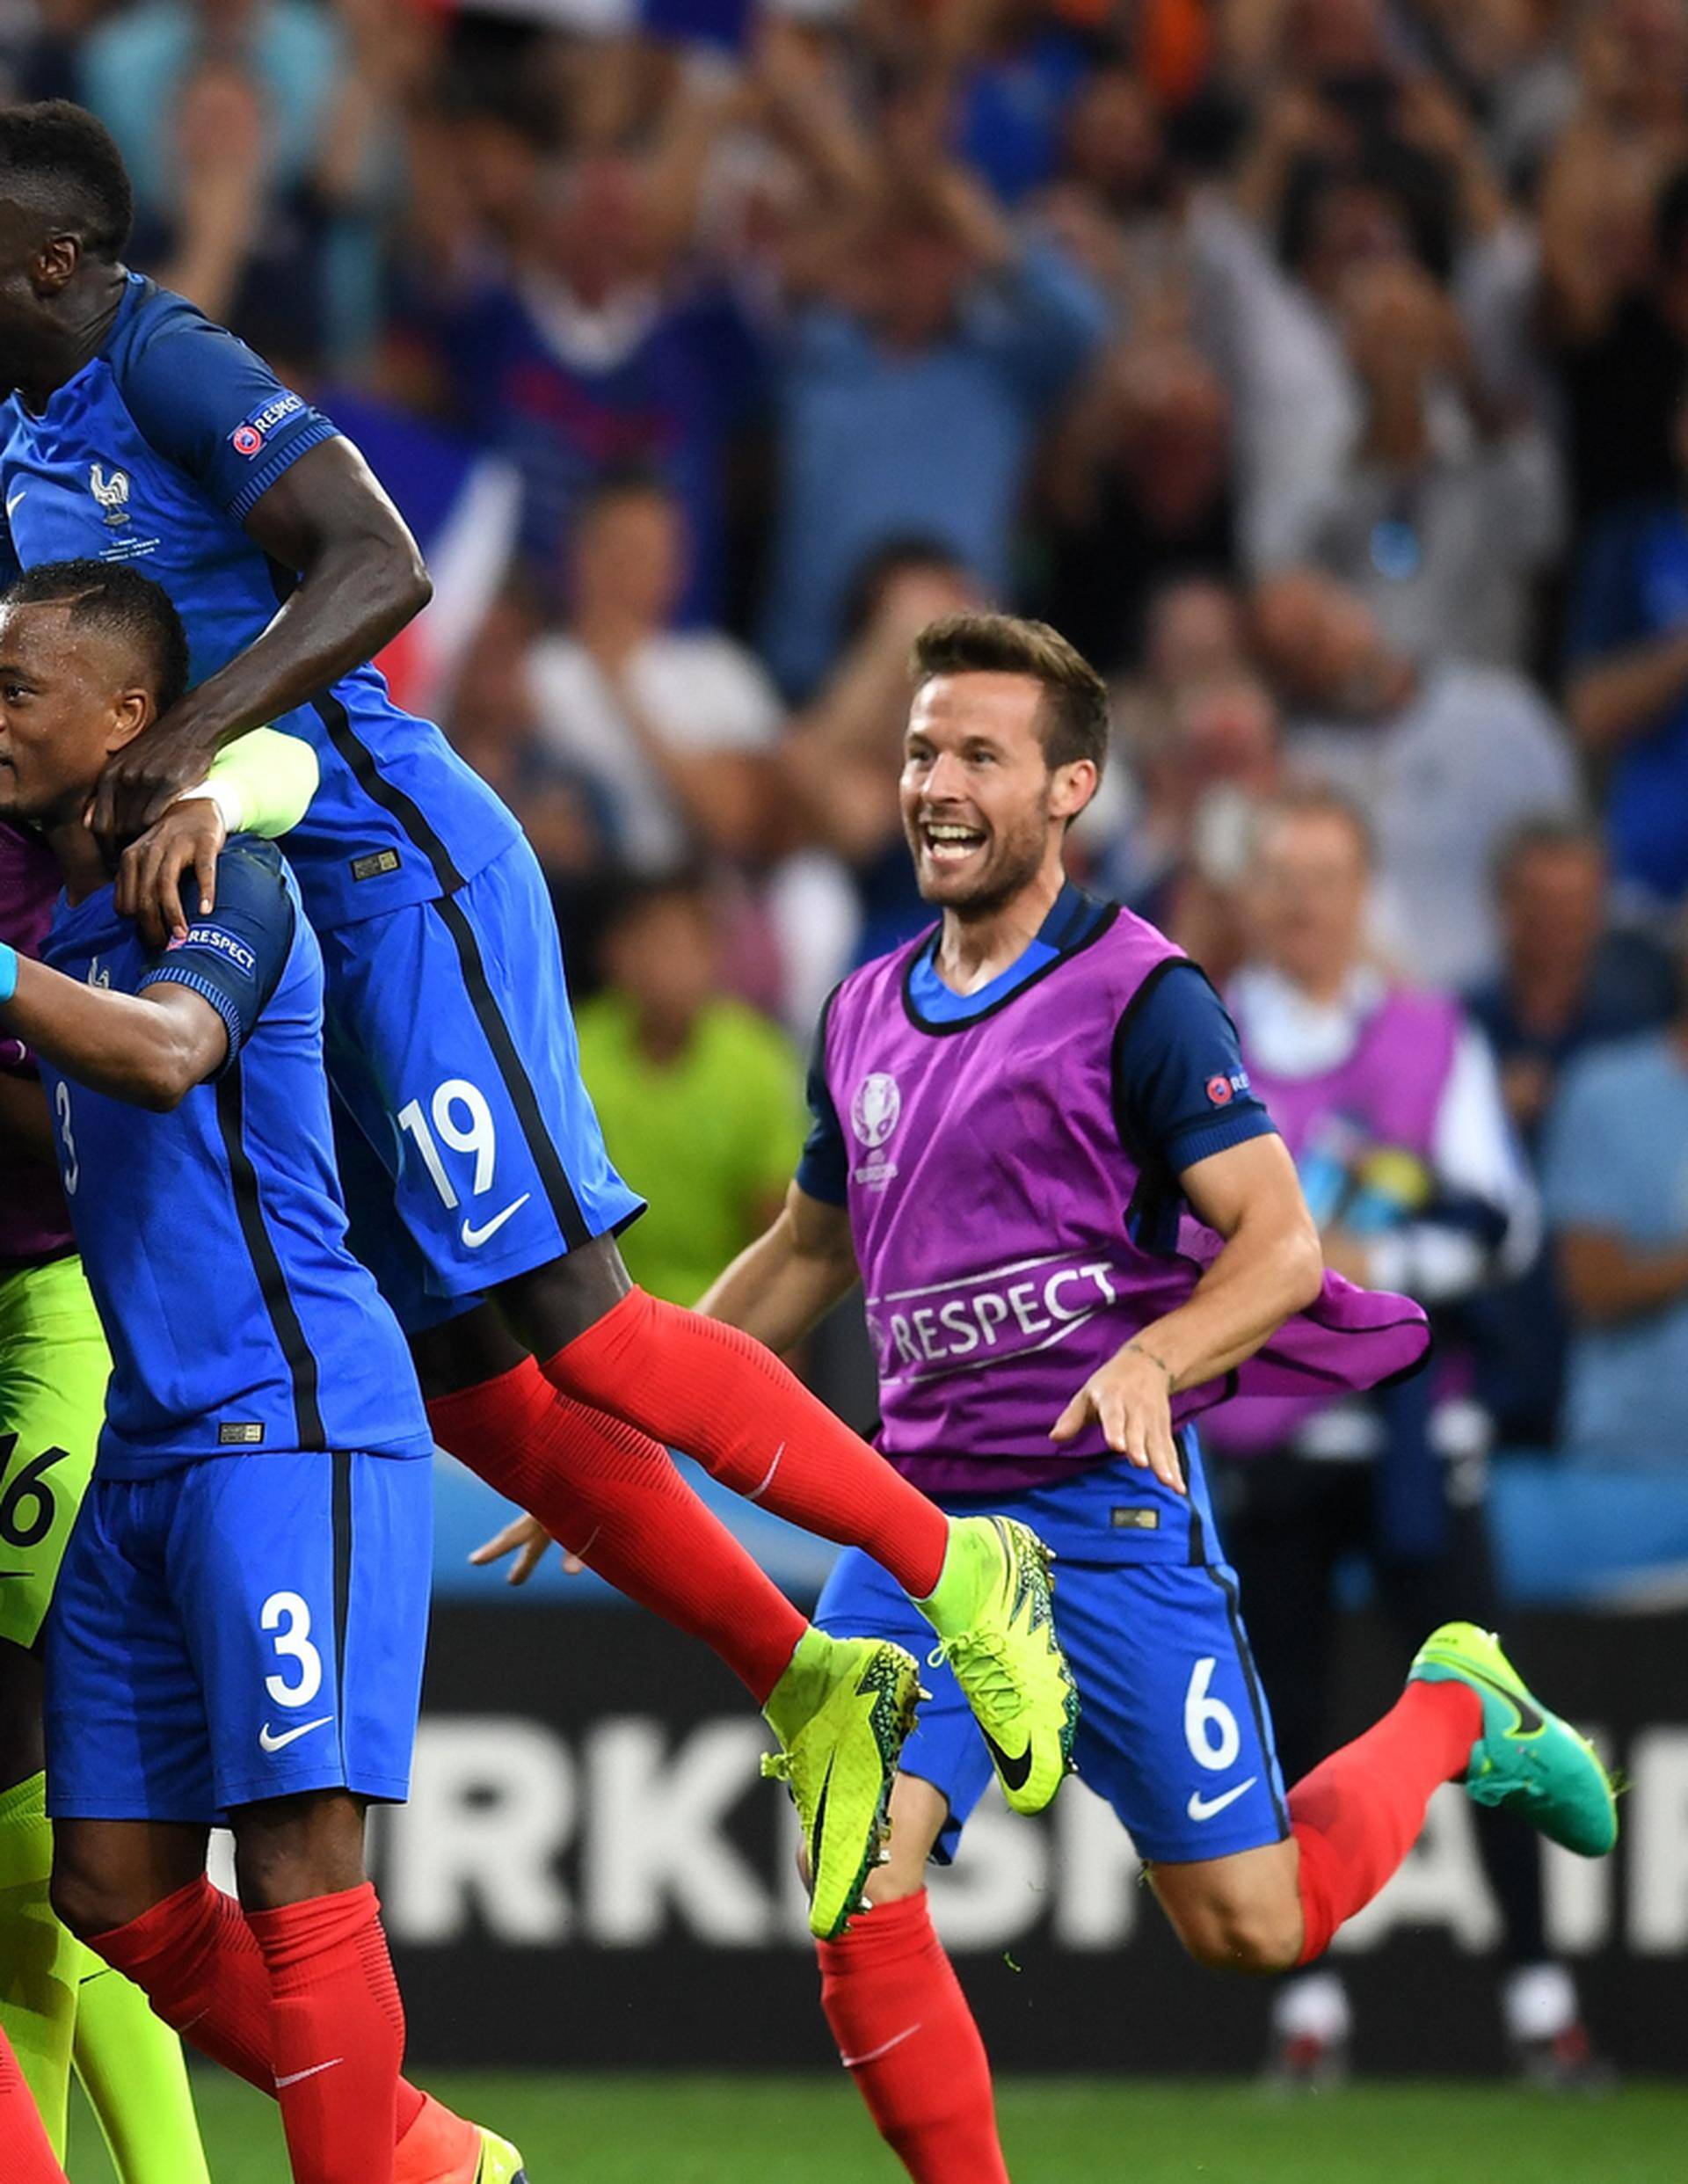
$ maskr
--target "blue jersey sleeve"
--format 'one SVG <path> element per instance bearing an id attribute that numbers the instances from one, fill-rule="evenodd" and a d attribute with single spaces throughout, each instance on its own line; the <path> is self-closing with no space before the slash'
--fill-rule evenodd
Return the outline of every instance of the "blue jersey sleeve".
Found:
<path id="1" fill-rule="evenodd" d="M 189 473 L 219 508 L 236 522 L 242 522 L 260 497 L 303 453 L 337 433 L 333 423 L 290 389 L 241 341 L 184 303 L 151 316 L 121 361 L 119 382 L 125 404 L 140 431 L 158 452 Z"/>
<path id="2" fill-rule="evenodd" d="M 1253 1092 L 1234 1026 L 1213 987 L 1195 964 L 1176 960 L 1141 991 L 1120 1023 L 1114 1045 L 1113 1084 L 1116 1116 L 1126 1147 L 1143 1165 L 1157 1161 L 1176 1175 L 1222 1150 L 1274 1131 L 1265 1106 Z"/>
<path id="3" fill-rule="evenodd" d="M 826 1031 L 834 991 L 822 1012 L 808 1067 L 805 1091 L 811 1122 L 795 1180 L 805 1195 L 830 1205 L 842 1206 L 847 1203 L 849 1161 L 848 1145 L 826 1075 L 825 1052 Z"/>
<path id="4" fill-rule="evenodd" d="M 238 836 L 218 858 L 215 908 L 207 916 L 193 915 L 186 937 L 154 957 L 144 970 L 138 991 L 162 983 L 183 985 L 207 1001 L 222 1016 L 229 1033 L 228 1068 L 255 1027 L 285 970 L 295 939 L 297 913 L 287 885 L 281 858 L 273 845 Z"/>

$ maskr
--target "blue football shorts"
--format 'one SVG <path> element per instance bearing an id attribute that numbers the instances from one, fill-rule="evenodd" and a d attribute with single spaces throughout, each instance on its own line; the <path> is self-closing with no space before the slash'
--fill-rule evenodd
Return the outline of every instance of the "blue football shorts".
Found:
<path id="1" fill-rule="evenodd" d="M 432 1563 L 433 1470 L 430 1461 L 336 1451 L 215 1457 L 136 1480 L 96 1476 L 86 1493 L 65 1557 L 45 1633 L 49 1812 L 59 1817 L 215 1824 L 243 1804 L 338 1787 L 378 1801 L 406 1798 L 426 1649 Z"/>
<path id="2" fill-rule="evenodd" d="M 525 839 L 506 848 L 455 892 L 338 928 L 321 935 L 326 983 L 325 1059 L 338 1110 L 340 1163 L 353 1242 L 408 1333 L 457 1315 L 487 1287 L 549 1263 L 580 1245 L 625 1228 L 644 1206 L 613 1169 L 581 1072 L 555 914 L 539 864 Z"/>
<path id="3" fill-rule="evenodd" d="M 1054 1623 L 1078 1682 L 1081 1707 L 1074 1754 L 1080 1777 L 1110 1802 L 1145 1860 L 1170 1863 L 1207 1860 L 1282 1841 L 1289 1829 L 1269 1711 L 1247 1644 L 1234 1575 L 1226 1565 L 1164 1560 L 1081 1562 L 1068 1542 L 1061 1545 L 1054 1573 Z M 947 1799 L 950 1813 L 934 1854 L 945 1864 L 954 1857 L 967 1820 L 993 1777 L 992 1764 L 964 1697 L 947 1666 L 924 1664 L 921 1681 L 931 1691 L 901 1757 L 902 1771 L 932 1783 Z M 895 1640 L 924 1662 L 934 1642 L 931 1628 L 888 1573 L 860 1550 L 848 1549 L 834 1566 L 814 1614 L 817 1626 L 834 1634 L 864 1634 Z M 987 1504 L 1048 1534 L 1048 1499 L 1057 1488 Z M 982 1504 L 971 1497 L 956 1508 L 978 1514 Z"/>

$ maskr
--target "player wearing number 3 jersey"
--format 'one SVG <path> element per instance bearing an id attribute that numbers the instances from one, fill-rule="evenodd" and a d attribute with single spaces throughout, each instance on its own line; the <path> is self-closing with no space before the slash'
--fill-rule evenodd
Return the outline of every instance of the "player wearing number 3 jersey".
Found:
<path id="1" fill-rule="evenodd" d="M 92 1469 L 111 1361 L 76 1249 L 38 1072 L 27 1047 L 11 1037 L 0 1038 L 0 2017 L 53 2148 L 62 2154 L 72 2064 L 99 2117 L 121 2184 L 206 2184 L 207 2174 L 179 2046 L 136 1989 L 91 1954 L 53 1918 L 48 1897 L 52 1851 L 42 1762 L 39 1643 L 67 1542 Z M 0 943 L 39 954 L 61 885 L 57 863 L 40 838 L 0 824 Z M 298 815 L 297 803 L 277 814 L 281 826 Z"/>
<path id="2" fill-rule="evenodd" d="M 39 826 L 63 885 L 39 962 L 0 946 L 0 1030 L 33 1049 L 46 1081 L 65 1198 L 113 1361 L 97 1460 L 62 1565 L 46 1635 L 47 1804 L 55 1824 L 53 1904 L 69 1928 L 147 1993 L 159 2016 L 280 2100 L 295 2184 L 392 2184 L 398 2146 L 421 2130 L 440 2155 L 419 2173 L 491 2183 L 520 2175 L 514 2151 L 433 2108 L 401 2080 L 404 2018 L 361 1851 L 365 1804 L 405 1796 L 422 1671 L 431 1565 L 432 1439 L 400 1329 L 346 1244 L 322 1060 L 322 960 L 289 873 L 270 844 L 237 835 L 216 861 L 214 910 L 193 895 L 180 943 L 155 950 L 116 910 L 107 864 L 84 817 L 99 769 L 182 691 L 188 667 L 184 630 L 164 593 L 131 565 L 83 561 L 36 568 L 0 598 L 0 813 Z M 218 1823 L 234 1831 L 239 1905 L 205 1876 L 207 1831 Z"/>
<path id="3" fill-rule="evenodd" d="M 1316 1955 L 1401 1861 L 1437 1784 L 1463 1777 L 1476 1797 L 1514 1805 L 1576 1850 L 1605 1850 L 1615 1833 L 1610 1787 L 1588 1747 L 1527 1696 L 1491 1643 L 1455 1625 L 1426 1647 L 1393 1713 L 1285 1795 L 1190 1421 L 1237 1389 L 1285 1398 L 1366 1386 L 1415 1365 L 1428 1342 L 1418 1307 L 1327 1276 L 1291 1161 L 1250 1087 L 1228 1019 L 1201 973 L 1150 925 L 1066 882 L 1062 837 L 1095 789 L 1108 735 L 1102 682 L 1054 630 L 1001 616 L 956 616 L 917 641 L 901 806 L 923 896 L 942 911 L 936 932 L 847 978 L 828 1005 L 810 1080 L 814 1127 L 783 1217 L 715 1285 L 703 1307 L 784 1348 L 861 1275 L 877 1353 L 884 1455 L 950 1510 L 1031 1524 L 1059 1552 L 1052 1612 L 1081 1694 L 1076 1762 L 1129 1829 L 1173 1926 L 1197 1959 L 1243 1969 L 1279 1969 Z M 921 2184 L 993 2184 L 1005 2179 L 983 2047 L 925 1913 L 924 1862 L 950 1857 L 991 1768 L 946 1667 L 937 1666 L 893 1797 L 891 1860 L 868 1889 L 873 1908 L 843 1939 L 822 1943 L 823 1999 L 839 2048 L 885 2136 Z M 841 1558 L 816 1613 L 825 1629 L 914 1639 L 899 1590 L 865 1554 Z"/>

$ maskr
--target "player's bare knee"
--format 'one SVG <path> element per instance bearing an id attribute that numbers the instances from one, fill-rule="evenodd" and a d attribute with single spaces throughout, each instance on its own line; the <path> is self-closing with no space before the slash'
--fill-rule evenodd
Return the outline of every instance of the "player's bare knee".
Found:
<path id="1" fill-rule="evenodd" d="M 877 1906 L 905 1900 L 920 1893 L 926 1884 L 923 1864 L 906 1860 L 900 1863 L 893 1857 L 886 1864 L 875 1869 L 869 1877 L 863 1892 L 869 1906 Z"/>
<path id="2" fill-rule="evenodd" d="M 1219 1895 L 1199 1907 L 1187 1910 L 1173 1922 L 1188 1953 L 1206 1969 L 1256 1975 L 1291 1969 L 1298 1960 L 1302 1938 L 1299 1909 L 1258 1900 Z"/>
<path id="3" fill-rule="evenodd" d="M 327 1791 L 267 1802 L 243 1809 L 234 1820 L 236 1879 L 241 1904 L 252 1911 L 278 1909 L 360 1887 L 366 1878 L 362 1853 L 362 1816 L 360 1802 L 344 1791 Z"/>
<path id="4" fill-rule="evenodd" d="M 149 1907 L 145 1902 L 133 1901 L 120 1886 L 114 1886 L 109 1877 L 66 1861 L 56 1854 L 48 1894 L 55 1916 L 76 1938 L 85 1942 L 127 1925 Z"/>

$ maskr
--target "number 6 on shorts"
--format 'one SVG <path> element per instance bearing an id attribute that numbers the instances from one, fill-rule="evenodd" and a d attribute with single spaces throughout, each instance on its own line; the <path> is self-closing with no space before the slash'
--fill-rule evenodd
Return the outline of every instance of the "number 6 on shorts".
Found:
<path id="1" fill-rule="evenodd" d="M 1195 1663 L 1184 1700 L 1183 1720 L 1185 1740 L 1191 1755 L 1203 1768 L 1218 1773 L 1233 1765 L 1241 1750 L 1241 1731 L 1233 1711 L 1221 1700 L 1209 1695 L 1211 1679 L 1218 1663 L 1216 1656 L 1203 1656 Z"/>

